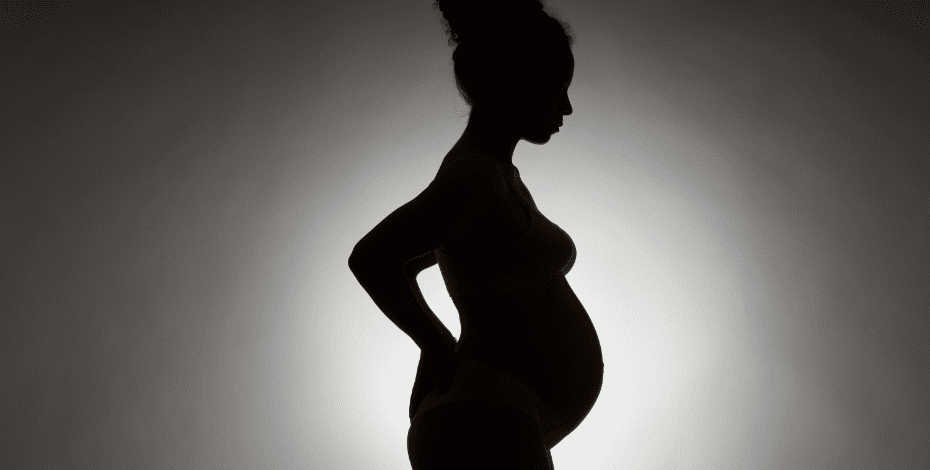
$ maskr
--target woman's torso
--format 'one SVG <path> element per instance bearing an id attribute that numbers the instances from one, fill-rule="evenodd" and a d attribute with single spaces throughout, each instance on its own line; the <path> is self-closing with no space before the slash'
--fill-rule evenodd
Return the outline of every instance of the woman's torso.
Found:
<path id="1" fill-rule="evenodd" d="M 519 380 L 529 388 L 573 429 L 588 414 L 600 391 L 603 375 L 602 353 L 596 331 L 587 313 L 563 274 L 557 274 L 543 285 L 513 290 L 484 290 L 479 294 L 469 287 L 457 285 L 448 278 L 450 258 L 441 254 L 437 257 L 450 294 L 459 311 L 462 330 L 456 352 L 508 374 Z M 530 229 L 532 223 L 541 223 L 542 216 L 532 208 L 532 196 L 515 180 L 512 167 L 497 163 L 508 183 L 508 197 L 501 201 L 493 228 L 502 242 L 518 240 Z M 454 247 L 444 247 L 443 253 L 455 252 Z M 459 157 L 451 153 L 446 159 Z"/>

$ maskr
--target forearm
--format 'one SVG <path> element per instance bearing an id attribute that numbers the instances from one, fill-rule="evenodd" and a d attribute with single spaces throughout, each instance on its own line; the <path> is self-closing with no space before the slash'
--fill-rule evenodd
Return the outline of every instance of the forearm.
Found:
<path id="1" fill-rule="evenodd" d="M 451 335 L 429 308 L 423 300 L 418 288 L 411 288 L 414 283 L 404 273 L 402 267 L 395 270 L 369 268 L 354 266 L 352 271 L 358 281 L 382 312 L 399 328 L 416 343 L 421 350 L 429 349 L 446 345 L 445 334 Z"/>
<path id="2" fill-rule="evenodd" d="M 431 309 L 422 295 L 422 293 L 416 280 L 416 274 L 407 276 L 411 291 L 413 294 L 415 299 L 430 320 L 434 323 L 436 327 L 445 338 L 454 344 L 456 340 L 454 336 L 435 314 Z"/>

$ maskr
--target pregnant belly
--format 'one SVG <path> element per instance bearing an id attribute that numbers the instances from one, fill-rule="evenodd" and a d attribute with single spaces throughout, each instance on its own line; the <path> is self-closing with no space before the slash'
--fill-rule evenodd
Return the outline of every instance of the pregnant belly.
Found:
<path id="1" fill-rule="evenodd" d="M 514 291 L 495 294 L 493 302 L 481 302 L 484 306 L 461 310 L 462 333 L 457 352 L 519 379 L 566 422 L 565 435 L 575 428 L 588 413 L 599 395 L 603 379 L 603 364 L 601 347 L 593 324 L 584 308 L 573 292 L 565 277 L 560 275 L 544 286 L 530 290 Z"/>

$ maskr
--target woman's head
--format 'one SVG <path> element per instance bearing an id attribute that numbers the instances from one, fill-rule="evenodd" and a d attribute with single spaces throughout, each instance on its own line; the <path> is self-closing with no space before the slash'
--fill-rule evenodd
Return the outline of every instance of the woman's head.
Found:
<path id="1" fill-rule="evenodd" d="M 564 116 L 572 112 L 567 93 L 574 69 L 574 59 L 571 52 L 572 38 L 568 25 L 547 14 L 539 0 L 435 0 L 434 7 L 441 10 L 450 45 L 458 44 L 452 56 L 455 73 L 455 80 L 461 96 L 472 109 L 472 113 L 478 112 L 496 116 L 522 128 L 521 133 L 526 140 L 539 143 L 546 141 Z"/>

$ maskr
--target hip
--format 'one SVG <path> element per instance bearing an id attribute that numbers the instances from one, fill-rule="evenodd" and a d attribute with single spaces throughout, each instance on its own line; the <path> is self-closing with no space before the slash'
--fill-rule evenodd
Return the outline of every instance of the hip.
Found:
<path id="1" fill-rule="evenodd" d="M 506 373 L 463 355 L 457 355 L 456 368 L 452 385 L 447 393 L 440 395 L 435 391 L 426 396 L 416 411 L 414 421 L 428 411 L 441 406 L 466 401 L 487 401 L 505 404 L 522 411 L 533 418 L 539 427 L 543 437 L 557 430 L 565 427 L 565 421 L 521 381 Z"/>

